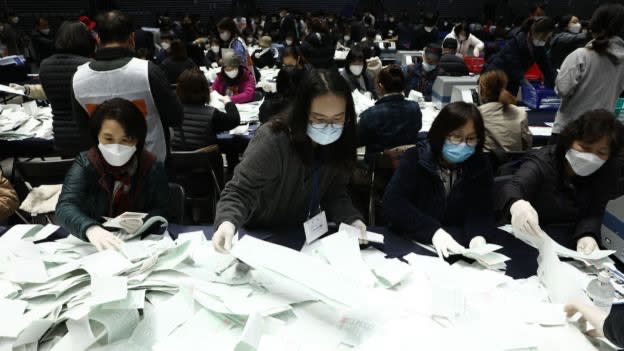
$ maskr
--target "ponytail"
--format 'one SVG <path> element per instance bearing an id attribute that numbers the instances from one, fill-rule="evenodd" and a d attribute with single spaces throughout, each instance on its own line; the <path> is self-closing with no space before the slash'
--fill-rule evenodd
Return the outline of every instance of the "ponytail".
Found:
<path id="1" fill-rule="evenodd" d="M 511 94 L 508 90 L 504 89 L 500 92 L 498 102 L 504 105 L 505 109 L 506 108 L 510 105 L 514 105 L 518 102 L 517 101 L 516 97 Z"/>

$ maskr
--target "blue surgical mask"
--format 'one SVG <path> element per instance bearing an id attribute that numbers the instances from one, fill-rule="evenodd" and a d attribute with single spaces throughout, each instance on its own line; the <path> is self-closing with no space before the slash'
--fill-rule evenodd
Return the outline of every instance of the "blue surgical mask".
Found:
<path id="1" fill-rule="evenodd" d="M 327 125 L 323 128 L 315 128 L 308 124 L 307 131 L 307 135 L 315 142 L 320 145 L 328 145 L 335 142 L 340 138 L 342 134 L 343 128 L 342 126 Z"/>
<path id="2" fill-rule="evenodd" d="M 475 146 L 471 146 L 465 143 L 458 144 L 454 144 L 448 141 L 446 141 L 443 147 L 442 152 L 443 156 L 448 162 L 455 163 L 461 163 L 465 161 L 475 153 Z"/>

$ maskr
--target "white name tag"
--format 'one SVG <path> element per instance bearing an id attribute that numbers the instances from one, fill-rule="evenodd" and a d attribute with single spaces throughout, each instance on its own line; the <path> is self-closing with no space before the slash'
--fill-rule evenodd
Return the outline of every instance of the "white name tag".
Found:
<path id="1" fill-rule="evenodd" d="M 304 223 L 304 229 L 306 237 L 306 243 L 309 244 L 316 240 L 320 237 L 328 232 L 328 226 L 324 210 L 317 215 L 313 217 Z"/>

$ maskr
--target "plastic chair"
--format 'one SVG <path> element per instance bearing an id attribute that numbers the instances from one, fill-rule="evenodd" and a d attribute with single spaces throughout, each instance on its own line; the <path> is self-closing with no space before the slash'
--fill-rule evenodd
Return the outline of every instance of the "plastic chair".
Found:
<path id="1" fill-rule="evenodd" d="M 182 186 L 185 190 L 185 194 L 186 204 L 190 206 L 191 212 L 190 217 L 194 223 L 211 223 L 214 219 L 217 204 L 223 184 L 223 161 L 217 145 L 213 145 L 194 151 L 176 151 L 171 153 L 170 158 L 170 167 L 172 174 L 172 181 Z"/>
<path id="2" fill-rule="evenodd" d="M 379 194 L 383 194 L 385 187 L 390 179 L 390 177 L 399 166 L 401 157 L 406 151 L 415 146 L 416 145 L 404 145 L 385 150 L 379 153 L 369 155 L 369 198 L 368 207 L 369 213 L 368 226 L 374 226 L 376 221 L 376 209 L 380 196 Z M 378 176 L 380 172 L 386 172 L 386 179 L 382 179 Z M 381 184 L 377 184 L 381 180 Z"/>
<path id="3" fill-rule="evenodd" d="M 169 199 L 168 220 L 173 223 L 180 224 L 184 224 L 185 216 L 185 209 L 186 197 L 184 188 L 180 185 L 175 183 L 169 183 Z"/>

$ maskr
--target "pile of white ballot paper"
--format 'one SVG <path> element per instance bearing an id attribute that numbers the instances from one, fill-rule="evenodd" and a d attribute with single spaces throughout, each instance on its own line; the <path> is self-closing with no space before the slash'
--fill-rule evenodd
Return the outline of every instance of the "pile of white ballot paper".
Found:
<path id="1" fill-rule="evenodd" d="M 357 235 L 343 230 L 307 245 L 299 252 L 246 236 L 235 242 L 230 256 L 216 253 L 202 231 L 182 234 L 174 241 L 167 235 L 126 242 L 122 250 L 96 252 L 92 245 L 72 237 L 56 241 L 34 244 L 54 233 L 57 227 L 24 225 L 11 228 L 0 240 L 0 350 L 50 350 L 54 351 L 111 350 L 272 350 L 514 350 L 596 350 L 576 326 L 568 324 L 559 295 L 553 304 L 550 289 L 557 292 L 568 276 L 579 286 L 573 267 L 559 261 L 554 254 L 545 256 L 540 278 L 556 288 L 545 286 L 538 277 L 522 280 L 514 280 L 497 271 L 485 269 L 477 264 L 458 263 L 451 266 L 438 258 L 410 254 L 403 260 L 386 258 L 382 252 L 372 248 L 360 250 Z"/>

